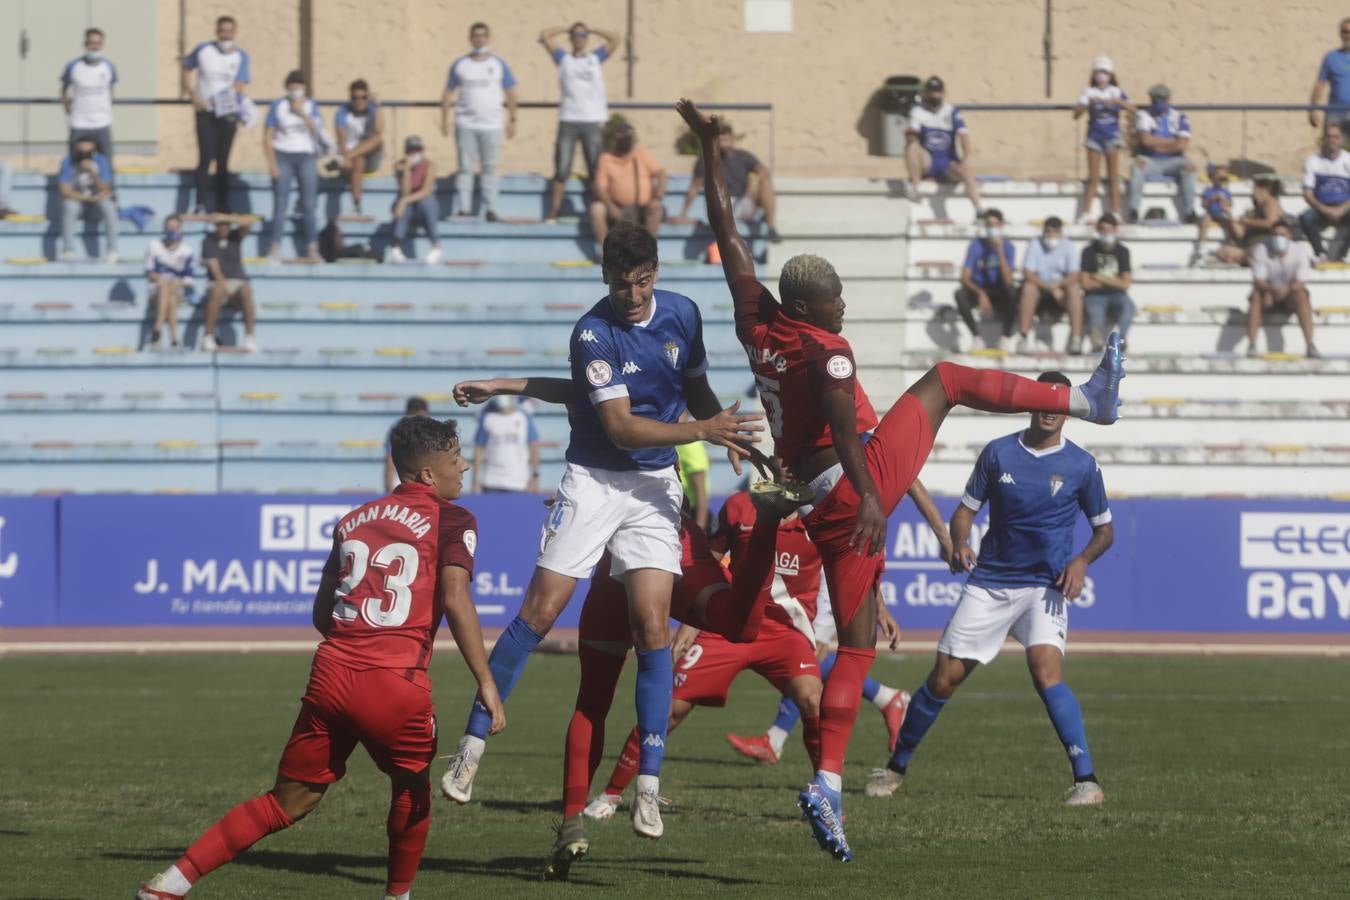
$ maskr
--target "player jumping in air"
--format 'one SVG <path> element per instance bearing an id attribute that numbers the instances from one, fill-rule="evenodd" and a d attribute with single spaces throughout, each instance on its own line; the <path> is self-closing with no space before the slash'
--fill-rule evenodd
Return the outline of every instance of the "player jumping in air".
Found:
<path id="1" fill-rule="evenodd" d="M 1078 700 L 1062 678 L 1067 629 L 1067 606 L 1083 593 L 1086 568 L 1113 544 L 1113 527 L 1101 470 L 1091 454 L 1063 437 L 1064 415 L 1033 413 L 1028 430 L 991 441 L 981 452 L 949 528 L 958 553 L 951 563 L 954 572 L 969 572 L 961 597 L 938 643 L 934 667 L 916 693 L 888 766 L 874 771 L 866 787 L 867 796 L 888 797 L 900 788 L 914 751 L 951 696 L 977 666 L 993 661 L 1009 633 L 1024 646 L 1030 675 L 1069 759 L 1075 781 L 1066 798 L 1067 805 L 1100 805 L 1105 797 L 1094 771 Z M 987 501 L 990 505 L 990 526 L 980 543 L 979 560 L 968 542 L 975 514 Z M 1088 518 L 1093 535 L 1079 555 L 1072 555 L 1075 522 L 1080 511 Z M 1059 372 L 1047 372 L 1039 381 L 1068 385 L 1070 380 Z"/>
<path id="2" fill-rule="evenodd" d="M 810 486 L 818 500 L 802 521 L 821 554 L 841 644 L 821 700 L 821 762 L 815 777 L 797 797 L 820 846 L 839 861 L 853 858 L 843 829 L 841 801 L 843 762 L 860 702 L 862 686 L 875 656 L 875 594 L 882 569 L 887 518 L 912 484 L 932 448 L 936 433 L 949 410 L 958 404 L 993 412 L 1046 412 L 1072 415 L 1106 425 L 1117 419 L 1123 358 L 1119 334 L 1111 334 L 1101 364 L 1084 386 L 1039 383 L 1010 373 L 940 363 L 913 384 L 880 421 L 854 376 L 855 364 L 849 343 L 841 336 L 845 306 L 841 281 L 829 262 L 812 254 L 793 257 L 784 264 L 779 279 L 780 302 L 756 279 L 750 250 L 737 232 L 716 146 L 719 120 L 702 115 L 691 101 L 681 100 L 677 108 L 702 145 L 708 213 L 734 303 L 737 335 L 747 351 L 775 442 L 775 451 L 797 480 Z"/>
<path id="3" fill-rule="evenodd" d="M 273 789 L 236 806 L 191 845 L 177 863 L 139 888 L 137 900 L 181 899 L 200 878 L 238 856 L 263 837 L 289 827 L 315 809 L 331 784 L 345 776 L 346 762 L 359 741 L 391 781 L 392 795 L 387 824 L 389 847 L 386 900 L 407 900 L 420 862 L 430 822 L 431 795 L 429 768 L 437 750 L 436 723 L 427 669 L 442 611 L 490 716 L 492 734 L 506 726 L 504 713 L 487 663 L 479 621 L 469 588 L 477 539 L 475 518 L 451 501 L 459 496 L 467 463 L 462 457 L 454 422 L 408 416 L 392 429 L 389 448 L 401 482 L 392 493 L 346 514 L 336 525 L 333 548 L 314 600 L 313 621 L 324 639 L 317 648 L 299 715 L 280 761 Z"/>
<path id="4" fill-rule="evenodd" d="M 502 698 L 508 697 L 528 658 L 569 601 L 579 578 L 588 577 L 606 549 L 611 553 L 611 575 L 623 579 L 629 601 L 623 621 L 633 629 L 637 650 L 636 708 L 643 737 L 639 799 L 634 812 L 634 828 L 655 839 L 661 835 L 657 786 L 673 687 L 668 628 L 671 589 L 681 571 L 679 529 L 683 492 L 675 468 L 676 446 L 701 439 L 732 448 L 758 440 L 759 414 L 737 414 L 738 404 L 724 411 L 708 383 L 700 310 L 689 297 L 655 288 L 659 267 L 655 237 L 640 227 L 620 223 L 607 235 L 603 249 L 603 275 L 609 293 L 577 322 L 570 339 L 571 378 L 568 384 L 571 428 L 565 471 L 543 529 L 542 548 L 518 614 L 495 644 L 489 662 Z M 442 791 L 457 803 L 468 803 L 491 719 L 481 705 L 474 706 L 457 750 L 441 783 Z M 696 419 L 678 422 L 686 407 Z"/>

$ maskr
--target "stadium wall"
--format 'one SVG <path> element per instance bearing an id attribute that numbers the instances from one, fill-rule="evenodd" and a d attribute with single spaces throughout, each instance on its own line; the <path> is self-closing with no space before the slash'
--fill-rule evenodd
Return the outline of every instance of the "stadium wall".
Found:
<path id="1" fill-rule="evenodd" d="M 335 521 L 365 497 L 230 495 L 195 496 L 69 495 L 60 497 L 0 498 L 0 626 L 176 626 L 308 625 L 312 597 L 330 549 Z M 1350 635 L 1350 513 L 1343 502 L 1224 499 L 1120 499 L 1113 502 L 1115 546 L 1089 570 L 1088 586 L 1069 616 L 1074 628 L 1100 632 L 1235 633 Z M 538 496 L 474 495 L 463 501 L 477 516 L 480 536 L 473 588 L 485 626 L 502 627 L 513 617 L 531 573 L 542 511 Z M 940 629 L 958 598 L 961 580 L 939 560 L 937 542 L 909 504 L 904 504 L 890 522 L 883 596 L 905 629 Z M 580 608 L 579 596 L 560 620 L 559 627 L 575 627 Z M 979 515 L 972 533 L 977 540 L 987 526 L 987 510 Z M 957 501 L 944 498 L 938 505 L 949 515 Z M 1087 525 L 1080 521 L 1079 546 L 1087 541 Z"/>
<path id="2" fill-rule="evenodd" d="M 689 0 L 635 4 L 634 100 L 668 104 L 681 92 L 707 101 L 772 101 L 774 118 L 751 112 L 734 118 L 747 146 L 764 155 L 772 142 L 775 168 L 783 174 L 811 176 L 897 176 L 903 162 L 875 156 L 879 142 L 873 94 L 889 74 L 942 74 L 954 103 L 1073 102 L 1083 88 L 1091 58 L 1103 52 L 1112 55 L 1126 90 L 1139 99 L 1158 80 L 1171 84 L 1177 102 L 1305 103 L 1322 54 L 1333 46 L 1344 7 L 1322 0 L 1281 7 L 1259 2 L 1201 0 L 1180 6 L 1169 0 L 1053 0 L 1053 64 L 1048 98 L 1043 48 L 1046 0 L 960 0 L 928 5 L 877 0 L 792 3 L 793 29 L 788 33 L 746 33 L 743 1 Z M 342 97 L 351 78 L 365 77 L 383 98 L 438 99 L 449 63 L 465 49 L 468 24 L 480 18 L 494 27 L 493 48 L 513 66 L 523 100 L 557 100 L 555 68 L 534 41 L 541 27 L 578 20 L 623 32 L 627 0 L 579 0 L 502 4 L 482 0 L 321 0 L 312 4 L 314 79 L 320 97 Z M 300 64 L 299 0 L 188 0 L 186 21 L 180 21 L 178 2 L 159 2 L 159 96 L 178 96 L 180 26 L 188 48 L 211 37 L 214 17 L 227 12 L 240 20 L 239 41 L 252 53 L 254 96 L 279 95 L 285 73 Z M 979 171 L 1020 176 L 1082 174 L 1078 130 L 1066 112 L 969 115 Z M 1313 134 L 1301 112 L 1248 114 L 1246 156 L 1291 172 L 1312 146 Z M 523 111 L 518 135 L 504 150 L 505 171 L 548 171 L 556 116 L 551 110 Z M 121 158 L 120 163 L 190 168 L 196 154 L 192 114 L 184 107 L 159 108 L 159 154 L 151 158 Z M 1194 113 L 1194 155 L 1225 159 L 1241 153 L 1245 119 L 1238 113 Z M 454 165 L 453 141 L 438 134 L 438 111 L 401 112 L 391 124 L 395 138 L 419 132 L 443 167 Z M 633 113 L 645 143 L 672 164 L 679 126 L 672 113 Z M 234 151 L 237 168 L 262 170 L 261 135 L 257 130 L 241 135 Z M 611 100 L 625 99 L 625 52 L 604 67 Z M 108 55 L 118 58 L 117 22 L 101 22 L 109 32 Z"/>

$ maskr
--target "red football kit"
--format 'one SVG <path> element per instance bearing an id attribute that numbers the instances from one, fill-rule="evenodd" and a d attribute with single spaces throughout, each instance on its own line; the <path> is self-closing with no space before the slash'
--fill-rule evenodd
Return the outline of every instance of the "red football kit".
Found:
<path id="1" fill-rule="evenodd" d="M 279 766 L 281 776 L 305 783 L 331 783 L 343 777 L 347 759 L 360 741 L 383 771 L 399 768 L 419 772 L 436 756 L 436 726 L 427 667 L 442 614 L 439 598 L 439 574 L 445 566 L 459 566 L 472 574 L 477 539 L 475 519 L 470 512 L 439 497 L 431 487 L 418 483 L 402 483 L 392 493 L 348 513 L 337 524 L 325 575 L 339 578 L 330 634 L 317 648 L 301 711 Z"/>

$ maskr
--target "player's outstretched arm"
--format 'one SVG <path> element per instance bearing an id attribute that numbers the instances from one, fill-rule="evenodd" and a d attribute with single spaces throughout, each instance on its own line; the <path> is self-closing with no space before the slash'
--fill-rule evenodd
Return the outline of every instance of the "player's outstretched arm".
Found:
<path id="1" fill-rule="evenodd" d="M 441 568 L 440 579 L 441 602 L 449 628 L 466 665 L 478 684 L 478 697 L 493 719 L 488 734 L 497 734 L 507 726 L 504 709 L 488 664 L 480 623 L 469 587 L 469 572 L 460 566 L 451 565 Z"/>
<path id="2" fill-rule="evenodd" d="M 759 432 L 763 430 L 762 415 L 755 413 L 739 413 L 739 400 L 710 418 L 686 422 L 668 423 L 633 415 L 629 398 L 625 395 L 606 400 L 596 406 L 597 414 L 610 440 L 620 449 L 631 451 L 650 448 L 673 447 L 696 441 L 702 441 L 741 451 L 741 445 L 760 442 Z"/>
<path id="3" fill-rule="evenodd" d="M 886 516 L 880 505 L 878 490 L 867 466 L 862 443 L 858 437 L 855 401 L 853 392 L 849 390 L 825 390 L 820 399 L 823 414 L 831 430 L 833 443 L 843 469 L 859 498 L 857 517 L 850 541 L 851 546 L 866 554 L 877 554 L 885 546 L 886 532 Z"/>
<path id="4" fill-rule="evenodd" d="M 940 513 L 923 483 L 917 479 L 907 493 L 939 541 L 942 561 L 950 564 L 953 553 L 953 543 L 947 525 L 942 518 Z"/>
<path id="5" fill-rule="evenodd" d="M 754 277 L 755 269 L 753 257 L 747 244 L 737 231 L 729 192 L 725 181 L 721 158 L 716 146 L 720 125 L 720 117 L 703 115 L 691 100 L 681 98 L 676 105 L 677 110 L 700 142 L 704 167 L 704 179 L 708 220 L 716 238 L 727 282 L 734 288 L 737 278 L 744 276 Z"/>
<path id="6" fill-rule="evenodd" d="M 458 382 L 453 389 L 453 397 L 458 405 L 465 406 L 484 403 L 493 396 L 502 395 L 526 396 L 544 402 L 566 404 L 571 400 L 571 383 L 569 379 L 542 377 L 526 378 L 500 378 L 477 381 Z"/>

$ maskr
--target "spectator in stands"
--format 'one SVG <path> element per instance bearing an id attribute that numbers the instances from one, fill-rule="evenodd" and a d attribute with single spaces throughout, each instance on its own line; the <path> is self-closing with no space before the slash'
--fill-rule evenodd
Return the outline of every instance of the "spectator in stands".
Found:
<path id="1" fill-rule="evenodd" d="M 272 262 L 279 262 L 286 223 L 289 219 L 289 201 L 292 180 L 298 183 L 302 244 L 304 251 L 303 262 L 319 263 L 317 218 L 318 180 L 317 161 L 332 145 L 317 103 L 308 94 L 305 75 L 299 70 L 292 70 L 285 79 L 286 95 L 272 103 L 267 116 L 263 139 L 264 154 L 273 183 L 274 198 L 269 255 Z"/>
<path id="2" fill-rule="evenodd" d="M 403 263 L 416 253 L 406 242 L 414 222 L 414 216 L 420 216 L 432 245 L 422 262 L 432 266 L 441 260 L 442 251 L 438 236 L 439 205 L 435 195 L 436 173 L 435 164 L 425 153 L 422 139 L 414 134 L 405 140 L 404 155 L 395 165 L 395 173 L 399 187 L 399 195 L 393 207 L 394 222 L 392 240 L 385 257 L 387 263 Z"/>
<path id="3" fill-rule="evenodd" d="M 108 158 L 96 150 L 96 143 L 92 137 L 85 136 L 77 140 L 71 154 L 63 160 L 58 176 L 59 192 L 63 199 L 62 232 L 62 260 L 73 261 L 79 258 L 74 246 L 77 223 L 83 214 L 96 213 L 102 217 L 108 235 L 105 261 L 112 263 L 117 262 L 118 213 L 113 197 L 113 173 Z"/>
<path id="4" fill-rule="evenodd" d="M 917 200 L 917 184 L 922 179 L 931 179 L 940 182 L 964 182 L 967 195 L 977 210 L 977 219 L 982 205 L 978 188 L 970 162 L 971 140 L 961 112 L 953 105 L 945 102 L 945 85 L 941 78 L 932 75 L 925 83 L 919 103 L 911 109 L 906 130 L 906 159 L 909 181 L 901 187 L 911 200 Z"/>
<path id="5" fill-rule="evenodd" d="M 389 441 L 386 437 L 385 447 L 386 451 L 384 470 L 384 489 L 386 493 L 391 492 L 400 480 L 392 460 L 389 448 Z M 428 403 L 425 399 L 419 396 L 412 396 L 406 400 L 404 418 L 412 416 L 422 417 L 430 415 Z"/>
<path id="6" fill-rule="evenodd" d="M 594 181 L 600 154 L 603 148 L 602 126 L 609 119 L 606 90 L 601 66 L 618 48 L 621 40 L 616 34 L 598 29 L 589 29 L 581 21 L 568 26 L 562 26 L 543 30 L 538 39 L 557 65 L 560 89 L 559 122 L 555 144 L 555 170 L 546 224 L 556 224 L 564 196 L 566 182 L 570 178 L 576 144 L 581 143 L 589 178 Z M 557 40 L 562 33 L 568 33 L 571 51 L 565 50 Z M 604 43 L 592 50 L 586 49 L 592 33 Z"/>
<path id="7" fill-rule="evenodd" d="M 1280 204 L 1280 182 L 1277 177 L 1254 179 L 1252 189 L 1252 207 L 1233 225 L 1236 244 L 1220 246 L 1215 255 L 1221 260 L 1233 264 L 1250 265 L 1250 250 L 1269 237 L 1275 224 L 1282 221 L 1291 222 L 1293 218 L 1286 215 Z"/>
<path id="8" fill-rule="evenodd" d="M 510 396 L 496 396 L 491 399 L 479 419 L 475 436 L 472 469 L 472 491 L 476 493 L 515 492 L 538 492 L 540 471 L 540 439 L 533 418 L 518 405 L 517 398 Z"/>
<path id="9" fill-rule="evenodd" d="M 663 201 L 667 188 L 667 173 L 660 161 L 644 147 L 638 144 L 635 130 L 630 123 L 622 121 L 613 129 L 611 146 L 601 155 L 593 188 L 595 198 L 591 204 L 589 214 L 593 234 L 598 245 L 602 247 L 610 226 L 618 221 L 640 224 L 654 234 L 659 230 L 663 214 Z"/>
<path id="10" fill-rule="evenodd" d="M 196 214 L 203 214 L 207 209 L 208 175 L 213 162 L 215 166 L 214 189 L 214 211 L 229 211 L 229 157 L 239 120 L 241 99 L 250 80 L 249 55 L 235 44 L 237 25 L 233 16 L 221 16 L 216 23 L 216 41 L 200 43 L 183 61 L 182 92 L 191 96 L 196 110 L 196 133 L 200 157 L 196 171 Z M 190 73 L 196 71 L 195 86 L 191 82 Z"/>
<path id="11" fill-rule="evenodd" d="M 762 214 L 769 241 L 776 243 L 782 240 L 776 226 L 776 194 L 769 169 L 751 152 L 736 147 L 736 137 L 731 123 L 722 121 L 717 146 L 727 184 L 733 203 L 733 214 L 737 220 L 748 223 L 756 221 Z M 685 195 L 681 212 L 674 222 L 685 224 L 692 222 L 688 214 L 695 199 L 703 190 L 704 163 L 701 154 L 695 163 L 689 188 Z"/>
<path id="12" fill-rule="evenodd" d="M 983 318 L 997 313 L 1001 321 L 1001 337 L 986 344 L 990 349 L 1001 349 L 1005 339 L 1012 335 L 1017 315 L 1017 303 L 1013 287 L 1015 258 L 1013 243 L 1003 233 L 1004 218 L 1000 210 L 991 208 L 983 213 L 982 235 L 969 244 L 955 298 L 960 315 L 974 338 L 982 336 L 974 312 L 977 307 Z"/>
<path id="13" fill-rule="evenodd" d="M 1108 182 L 1108 204 L 1104 211 L 1119 215 L 1120 209 L 1120 180 L 1118 168 L 1119 149 L 1121 145 L 1120 114 L 1122 109 L 1134 110 L 1134 106 L 1118 84 L 1111 57 L 1099 56 L 1093 62 L 1093 69 L 1087 86 L 1078 100 L 1073 113 L 1075 119 L 1088 114 L 1088 126 L 1084 144 L 1087 151 L 1088 174 L 1077 220 L 1082 224 L 1090 221 L 1091 209 L 1099 185 L 1101 168 L 1104 160 Z"/>
<path id="14" fill-rule="evenodd" d="M 355 213 L 362 214 L 363 183 L 365 176 L 377 171 L 382 161 L 383 149 L 383 130 L 382 113 L 372 96 L 366 80 L 358 79 L 349 85 L 349 101 L 338 108 L 335 118 L 335 132 L 341 159 L 342 172 L 348 177 Z"/>
<path id="15" fill-rule="evenodd" d="M 696 441 L 675 447 L 677 455 L 678 467 L 683 492 L 693 512 L 693 518 L 700 528 L 707 532 L 711 524 L 709 475 L 710 461 L 706 446 L 702 441 Z M 690 415 L 687 411 L 681 416 L 681 421 L 689 421 Z"/>
<path id="16" fill-rule="evenodd" d="M 242 245 L 253 224 L 252 216 L 217 214 L 212 219 L 212 231 L 204 237 L 201 256 L 209 277 L 206 299 L 205 319 L 201 349 L 213 353 L 217 348 L 215 330 L 221 308 L 228 303 L 238 303 L 242 310 L 245 326 L 245 337 L 242 348 L 246 353 L 256 351 L 255 331 L 256 311 L 251 285 L 242 263 Z"/>
<path id="17" fill-rule="evenodd" d="M 146 252 L 145 263 L 146 276 L 151 284 L 150 301 L 155 304 L 156 314 L 150 341 L 152 349 L 161 349 L 163 333 L 167 328 L 169 346 L 177 350 L 180 346 L 177 333 L 177 308 L 194 290 L 193 270 L 195 259 L 192 251 L 182 240 L 182 219 L 175 214 L 166 218 L 163 239 L 152 239 Z"/>
<path id="18" fill-rule="evenodd" d="M 1247 356 L 1258 357 L 1257 340 L 1265 312 L 1280 307 L 1295 314 L 1303 333 L 1308 359 L 1320 359 L 1321 355 L 1313 341 L 1312 309 L 1308 288 L 1312 267 L 1310 252 L 1304 244 L 1292 242 L 1292 230 L 1286 221 L 1275 224 L 1269 239 L 1253 248 L 1252 255 L 1253 289 L 1249 297 L 1248 336 Z"/>
<path id="19" fill-rule="evenodd" d="M 503 135 L 502 108 L 504 99 L 508 115 L 504 135 L 509 140 L 515 136 L 517 112 L 516 79 L 506 62 L 489 51 L 490 30 L 486 24 L 477 21 L 470 28 L 471 53 L 456 60 L 451 66 L 441 105 L 441 131 L 444 136 L 449 134 L 449 111 L 453 100 L 455 107 L 455 135 L 459 167 L 455 179 L 455 215 L 468 216 L 473 215 L 473 186 L 475 170 L 481 166 L 481 187 L 486 220 L 492 222 L 498 221 L 499 159 Z"/>
<path id="20" fill-rule="evenodd" d="M 1301 225 L 1319 262 L 1329 260 L 1340 263 L 1350 246 L 1350 153 L 1344 149 L 1343 125 L 1333 123 L 1326 126 L 1322 138 L 1322 149 L 1320 153 L 1311 155 L 1305 161 L 1303 179 L 1303 194 L 1309 208 L 1299 217 Z M 1322 229 L 1334 225 L 1335 234 L 1329 250 L 1323 244 Z"/>
<path id="21" fill-rule="evenodd" d="M 0 221 L 16 213 L 11 204 L 11 196 L 13 173 L 13 166 L 7 160 L 0 160 Z"/>
<path id="22" fill-rule="evenodd" d="M 1155 84 L 1149 91 L 1150 105 L 1136 112 L 1135 123 L 1138 145 L 1128 190 L 1129 221 L 1138 222 L 1145 184 L 1151 178 L 1173 178 L 1180 188 L 1177 203 L 1180 221 L 1193 224 L 1197 219 L 1195 212 L 1196 192 L 1196 169 L 1186 155 L 1190 139 L 1189 117 L 1170 105 L 1170 88 L 1164 84 Z"/>
<path id="23" fill-rule="evenodd" d="M 111 128 L 113 116 L 113 93 L 117 78 L 116 68 L 103 54 L 104 34 L 99 28 L 90 28 L 85 31 L 84 55 L 66 64 L 61 76 L 61 95 L 69 126 L 69 145 L 72 152 L 77 138 L 87 136 L 93 138 L 98 152 L 108 158 L 110 163 L 113 158 Z"/>
<path id="24" fill-rule="evenodd" d="M 1202 214 L 1199 224 L 1197 244 L 1191 258 L 1191 266 L 1199 262 L 1208 231 L 1215 224 L 1219 225 L 1224 237 L 1222 247 L 1237 247 L 1241 234 L 1241 227 L 1233 215 L 1232 204 L 1232 195 L 1228 188 L 1229 174 L 1227 165 L 1210 163 L 1206 170 L 1211 185 L 1201 194 L 1200 203 Z"/>
<path id="25" fill-rule="evenodd" d="M 1045 220 L 1042 235 L 1029 242 L 1024 259 L 1018 321 L 1019 340 L 1016 348 L 1018 353 L 1027 353 L 1030 349 L 1029 333 L 1036 316 L 1043 311 L 1057 316 L 1067 309 L 1070 322 L 1070 336 L 1066 351 L 1072 355 L 1082 354 L 1083 310 L 1079 258 L 1071 241 L 1064 238 L 1062 220 L 1052 215 Z"/>
<path id="26" fill-rule="evenodd" d="M 1114 320 L 1122 338 L 1126 338 L 1136 310 L 1128 292 L 1132 284 L 1132 273 L 1129 249 L 1119 243 L 1117 235 L 1118 221 L 1109 213 L 1100 217 L 1097 224 L 1097 238 L 1083 249 L 1081 259 L 1081 276 L 1084 293 L 1084 312 L 1095 352 L 1099 351 L 1108 333 L 1108 318 Z"/>
<path id="27" fill-rule="evenodd" d="M 1324 57 L 1312 90 L 1310 104 L 1315 107 L 1325 104 L 1329 107 L 1325 124 L 1342 124 L 1350 114 L 1350 18 L 1343 18 L 1339 25 L 1340 47 L 1327 52 Z M 1321 122 L 1319 111 L 1313 108 L 1309 113 L 1309 122 L 1315 129 Z"/>

